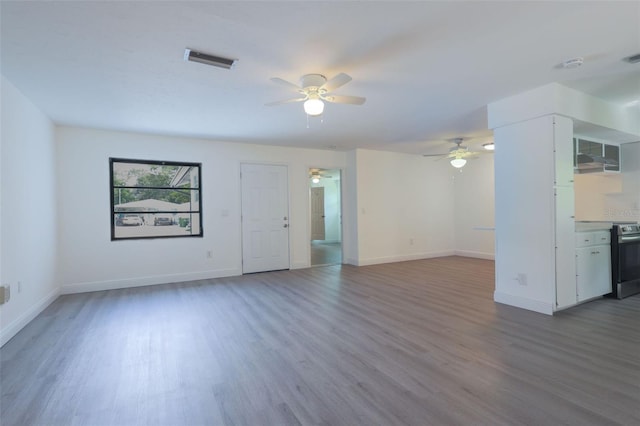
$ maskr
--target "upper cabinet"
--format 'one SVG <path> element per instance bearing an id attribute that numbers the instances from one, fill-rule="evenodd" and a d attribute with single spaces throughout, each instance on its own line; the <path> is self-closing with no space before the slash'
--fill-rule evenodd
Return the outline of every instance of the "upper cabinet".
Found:
<path id="1" fill-rule="evenodd" d="M 616 145 L 589 140 L 582 138 L 574 138 L 574 169 L 575 173 L 620 172 L 620 147 Z"/>
<path id="2" fill-rule="evenodd" d="M 555 169 L 554 184 L 556 187 L 561 186 L 561 187 L 568 186 L 573 187 L 574 181 L 574 174 L 573 161 L 575 155 L 573 145 L 573 127 L 571 122 L 566 120 L 561 120 L 560 117 L 553 117 L 553 157 Z"/>

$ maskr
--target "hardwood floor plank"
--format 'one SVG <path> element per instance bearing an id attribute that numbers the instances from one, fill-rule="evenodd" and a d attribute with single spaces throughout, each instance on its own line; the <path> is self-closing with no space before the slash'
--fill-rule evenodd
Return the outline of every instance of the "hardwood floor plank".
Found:
<path id="1" fill-rule="evenodd" d="M 58 299 L 0 350 L 1 425 L 487 425 L 640 425 L 640 295 L 624 299 L 600 299 L 551 317 L 493 303 L 493 261 L 448 257 L 365 267 L 343 265 L 63 296 Z"/>

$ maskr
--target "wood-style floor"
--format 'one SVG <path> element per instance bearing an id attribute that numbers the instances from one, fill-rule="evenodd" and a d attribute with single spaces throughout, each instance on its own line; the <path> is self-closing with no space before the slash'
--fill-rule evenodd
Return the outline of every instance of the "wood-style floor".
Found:
<path id="1" fill-rule="evenodd" d="M 449 257 L 366 267 L 334 266 L 159 286 L 62 296 L 1 349 L 1 425 L 522 425 L 640 425 L 640 297 L 597 300 L 552 317 L 493 303 L 493 261 Z"/>
<path id="2" fill-rule="evenodd" d="M 342 262 L 342 244 L 339 242 L 326 242 L 319 240 L 313 240 L 310 245 L 310 258 L 312 266 L 321 266 L 341 264 Z"/>

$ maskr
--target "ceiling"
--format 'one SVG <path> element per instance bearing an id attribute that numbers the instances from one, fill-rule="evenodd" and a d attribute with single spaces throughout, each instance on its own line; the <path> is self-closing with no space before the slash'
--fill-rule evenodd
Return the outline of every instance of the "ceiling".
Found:
<path id="1" fill-rule="evenodd" d="M 264 144 L 344 150 L 359 147 L 419 154 L 442 150 L 455 137 L 469 138 L 470 146 L 492 139 L 486 123 L 486 104 L 554 81 L 630 108 L 633 101 L 640 100 L 640 64 L 630 64 L 621 59 L 640 52 L 640 2 L 580 2 L 392 1 L 258 2 L 184 1 L 1 1 L 0 6 L 1 22 L 1 73 L 58 124 Z M 354 79 L 334 93 L 367 97 L 363 106 L 328 104 L 322 118 L 306 118 L 300 102 L 270 107 L 264 104 L 296 95 L 269 80 L 274 76 L 296 83 L 303 74 L 319 73 L 331 78 L 342 71 Z M 183 60 L 184 48 L 239 60 L 230 71 Z M 584 66 L 565 70 L 558 64 L 577 56 L 585 58 Z"/>

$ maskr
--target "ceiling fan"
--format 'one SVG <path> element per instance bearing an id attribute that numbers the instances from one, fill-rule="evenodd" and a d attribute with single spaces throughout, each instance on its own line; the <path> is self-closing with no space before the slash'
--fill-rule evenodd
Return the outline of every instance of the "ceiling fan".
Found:
<path id="1" fill-rule="evenodd" d="M 351 77 L 344 73 L 341 73 L 329 80 L 324 76 L 320 74 L 308 74 L 301 77 L 300 81 L 300 85 L 295 84 L 279 78 L 272 78 L 271 81 L 294 90 L 300 94 L 300 97 L 293 98 L 269 103 L 265 105 L 272 106 L 295 102 L 304 102 L 304 110 L 310 116 L 314 116 L 321 115 L 324 109 L 324 101 L 334 103 L 361 105 L 365 102 L 366 98 L 362 97 L 341 95 L 333 95 L 331 92 L 351 81 Z"/>
<path id="2" fill-rule="evenodd" d="M 456 168 L 462 168 L 466 163 L 468 159 L 477 158 L 481 154 L 487 151 L 470 151 L 468 147 L 462 145 L 463 138 L 457 138 L 452 141 L 456 145 L 450 149 L 448 153 L 440 154 L 422 154 L 426 157 L 436 157 L 449 158 L 452 166 Z M 493 143 L 487 143 L 482 146 L 488 151 L 493 151 L 494 147 Z"/>
<path id="3" fill-rule="evenodd" d="M 325 174 L 327 170 L 321 169 L 310 169 L 309 172 L 309 176 L 311 179 L 313 183 L 319 183 L 321 178 L 332 178 L 332 176 L 330 175 Z"/>

